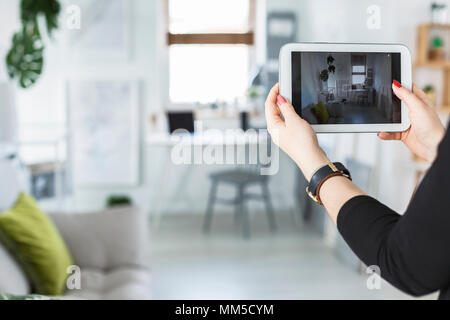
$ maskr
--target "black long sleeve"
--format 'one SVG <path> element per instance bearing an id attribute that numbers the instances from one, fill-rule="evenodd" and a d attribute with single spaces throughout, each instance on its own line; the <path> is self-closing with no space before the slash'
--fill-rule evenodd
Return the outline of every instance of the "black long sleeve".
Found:
<path id="1" fill-rule="evenodd" d="M 415 296 L 420 296 L 441 290 L 441 299 L 450 299 L 450 132 L 448 132 L 440 145 L 437 159 L 425 177 L 418 189 L 409 207 L 403 216 L 396 213 L 373 198 L 362 196 L 351 199 L 343 207 L 338 216 L 338 225 L 339 231 L 352 249 L 365 264 L 380 266 L 381 276 L 393 285 L 405 292 Z"/>

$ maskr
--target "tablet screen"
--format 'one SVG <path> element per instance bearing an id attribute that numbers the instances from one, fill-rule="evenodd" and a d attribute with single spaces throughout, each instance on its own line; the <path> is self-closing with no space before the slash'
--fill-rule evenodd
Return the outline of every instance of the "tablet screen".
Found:
<path id="1" fill-rule="evenodd" d="M 401 82 L 401 53 L 393 53 L 307 52 L 292 52 L 292 102 L 296 112 L 311 124 L 392 124 L 401 123 L 401 101 L 392 93 L 392 84 L 394 79 Z"/>

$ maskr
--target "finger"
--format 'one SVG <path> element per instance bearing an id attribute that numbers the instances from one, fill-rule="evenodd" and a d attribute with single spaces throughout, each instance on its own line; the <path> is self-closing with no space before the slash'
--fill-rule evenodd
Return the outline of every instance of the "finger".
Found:
<path id="1" fill-rule="evenodd" d="M 382 132 L 378 134 L 378 137 L 382 140 L 388 141 L 395 140 L 401 140 L 402 134 L 400 132 L 394 133 Z"/>
<path id="2" fill-rule="evenodd" d="M 277 97 L 279 93 L 279 83 L 278 83 L 274 85 L 270 91 L 266 101 L 266 103 L 276 104 Z"/>
<path id="3" fill-rule="evenodd" d="M 277 106 L 273 104 L 267 103 L 266 105 L 265 112 L 266 116 L 267 126 L 269 129 L 274 127 L 285 126 L 285 122 L 284 121 L 281 117 L 280 112 Z"/>
<path id="4" fill-rule="evenodd" d="M 284 122 L 282 118 L 281 119 L 280 111 L 276 103 L 276 98 L 278 94 L 278 85 L 275 85 L 270 92 L 265 105 L 265 112 L 266 116 L 267 126 L 269 130 L 275 127 L 284 126 Z"/>
<path id="5" fill-rule="evenodd" d="M 279 95 L 277 97 L 277 105 L 278 105 L 283 116 L 286 122 L 292 121 L 292 120 L 300 118 L 298 114 L 296 112 L 294 108 L 291 103 L 290 103 L 283 97 Z"/>
<path id="6" fill-rule="evenodd" d="M 411 91 L 404 87 L 396 81 L 394 79 L 394 84 L 393 82 L 392 87 L 393 91 L 397 97 L 401 100 L 406 103 L 406 104 L 410 110 L 415 110 L 421 108 L 423 108 L 424 104 L 424 102 L 414 95 Z"/>
<path id="7" fill-rule="evenodd" d="M 434 107 L 434 105 L 433 103 L 427 94 L 419 87 L 415 84 L 413 84 L 413 93 L 427 105 L 430 107 Z"/>
<path id="8" fill-rule="evenodd" d="M 286 122 L 289 122 L 298 117 L 299 117 L 292 105 L 288 102 L 286 102 L 282 104 L 279 103 L 278 105 L 283 116 Z"/>

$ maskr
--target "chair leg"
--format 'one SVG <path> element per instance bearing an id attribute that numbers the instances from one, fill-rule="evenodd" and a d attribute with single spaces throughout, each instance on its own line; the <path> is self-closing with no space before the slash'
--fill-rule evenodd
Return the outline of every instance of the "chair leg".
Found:
<path id="1" fill-rule="evenodd" d="M 245 239 L 249 239 L 250 237 L 250 233 L 249 218 L 247 209 L 245 205 L 244 188 L 243 186 L 239 186 L 238 191 L 238 195 L 236 201 L 236 213 L 240 218 L 240 222 L 242 223 L 242 227 L 243 235 Z"/>
<path id="2" fill-rule="evenodd" d="M 264 183 L 260 186 L 262 186 L 263 197 L 265 202 L 266 210 L 269 223 L 269 227 L 272 232 L 276 231 L 277 227 L 273 208 L 271 201 L 270 194 L 267 183 Z"/>
<path id="3" fill-rule="evenodd" d="M 209 196 L 206 213 L 205 216 L 203 228 L 203 231 L 205 234 L 210 232 L 212 219 L 213 212 L 216 198 L 217 190 L 217 182 L 214 181 L 212 184 Z"/>

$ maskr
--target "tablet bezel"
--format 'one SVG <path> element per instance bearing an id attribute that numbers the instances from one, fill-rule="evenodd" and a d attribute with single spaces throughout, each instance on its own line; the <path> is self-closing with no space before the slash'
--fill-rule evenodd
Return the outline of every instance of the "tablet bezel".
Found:
<path id="1" fill-rule="evenodd" d="M 326 43 L 293 43 L 283 46 L 280 52 L 279 72 L 280 90 L 281 95 L 291 102 L 292 100 L 292 52 L 340 52 L 363 53 L 401 53 L 401 77 L 402 85 L 410 90 L 412 89 L 412 65 L 411 54 L 409 50 L 406 46 L 399 44 L 348 44 Z M 383 124 L 332 124 L 312 125 L 313 129 L 318 133 L 332 133 L 387 132 L 402 132 L 408 129 L 410 125 L 408 114 L 408 108 L 403 101 L 401 104 L 401 116 L 402 122 L 393 124 L 389 123 Z"/>

